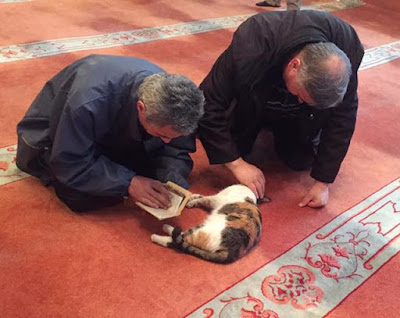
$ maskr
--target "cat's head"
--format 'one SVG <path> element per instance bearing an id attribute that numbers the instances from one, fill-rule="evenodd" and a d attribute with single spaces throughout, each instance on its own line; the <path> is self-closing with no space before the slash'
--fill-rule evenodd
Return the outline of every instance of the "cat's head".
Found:
<path id="1" fill-rule="evenodd" d="M 242 184 L 236 184 L 231 186 L 230 186 L 222 191 L 221 194 L 223 193 L 224 197 L 226 197 L 226 200 L 232 202 L 248 202 L 253 204 L 257 204 L 257 200 L 256 196 L 252 190 L 248 187 Z"/>

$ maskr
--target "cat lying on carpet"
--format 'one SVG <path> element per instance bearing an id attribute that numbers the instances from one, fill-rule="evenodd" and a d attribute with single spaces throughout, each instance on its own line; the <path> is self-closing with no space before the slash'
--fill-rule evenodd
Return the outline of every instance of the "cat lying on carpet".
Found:
<path id="1" fill-rule="evenodd" d="M 233 185 L 212 196 L 204 196 L 197 194 L 191 196 L 186 206 L 190 208 L 195 207 L 202 207 L 212 211 L 204 223 L 186 231 L 182 232 L 181 228 L 164 224 L 163 229 L 169 236 L 162 236 L 154 234 L 150 237 L 152 241 L 166 247 L 171 247 L 206 260 L 217 263 L 231 263 L 243 256 L 253 247 L 257 244 L 261 234 L 262 223 L 262 219 L 260 211 L 256 204 L 256 197 L 252 191 L 247 187 L 243 185 Z"/>

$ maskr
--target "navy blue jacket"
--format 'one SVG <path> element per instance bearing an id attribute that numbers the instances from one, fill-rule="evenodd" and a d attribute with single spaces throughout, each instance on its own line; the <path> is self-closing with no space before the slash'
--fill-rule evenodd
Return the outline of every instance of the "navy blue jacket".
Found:
<path id="1" fill-rule="evenodd" d="M 127 57 L 100 55 L 90 55 L 69 65 L 49 81 L 36 98 L 17 128 L 21 153 L 17 153 L 17 164 L 22 170 L 42 178 L 45 170 L 41 171 L 40 165 L 33 164 L 38 158 L 47 159 L 52 176 L 65 185 L 79 191 L 95 195 L 113 196 L 126 195 L 131 180 L 137 173 L 130 166 L 128 161 L 135 157 L 135 153 L 139 154 L 146 153 L 150 159 L 144 163 L 155 167 L 152 177 L 164 182 L 170 180 L 188 188 L 186 178 L 194 165 L 188 153 L 195 151 L 195 141 L 193 136 L 176 138 L 168 144 L 164 144 L 161 139 L 148 135 L 139 123 L 136 106 L 138 99 L 137 94 L 139 86 L 147 76 L 164 71 L 159 67 L 143 59 Z"/>

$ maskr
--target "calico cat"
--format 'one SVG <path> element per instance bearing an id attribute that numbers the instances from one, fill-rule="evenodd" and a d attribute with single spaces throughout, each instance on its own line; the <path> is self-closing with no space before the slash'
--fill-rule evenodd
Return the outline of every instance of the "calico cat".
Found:
<path id="1" fill-rule="evenodd" d="M 171 247 L 206 260 L 217 263 L 232 263 L 247 253 L 250 249 L 256 245 L 261 235 L 262 219 L 260 211 L 256 204 L 256 197 L 252 191 L 247 187 L 243 185 L 233 185 L 212 196 L 204 196 L 197 194 L 191 196 L 186 206 L 190 208 L 195 207 L 203 207 L 212 211 L 204 223 L 186 231 L 182 232 L 181 228 L 164 224 L 163 229 L 169 236 L 162 236 L 154 234 L 150 237 L 152 241 L 166 247 Z"/>

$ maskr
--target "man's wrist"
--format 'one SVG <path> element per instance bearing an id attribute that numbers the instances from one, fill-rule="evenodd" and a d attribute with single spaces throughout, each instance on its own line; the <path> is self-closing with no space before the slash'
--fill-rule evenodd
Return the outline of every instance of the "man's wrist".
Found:
<path id="1" fill-rule="evenodd" d="M 225 163 L 225 166 L 230 170 L 232 170 L 241 165 L 241 164 L 243 160 L 240 156 L 239 158 L 233 161 Z"/>
<path id="2" fill-rule="evenodd" d="M 324 182 L 316 180 L 315 181 L 314 185 L 321 187 L 325 187 L 328 188 L 329 184 L 329 183 Z"/>

